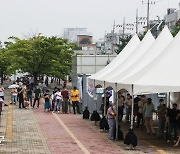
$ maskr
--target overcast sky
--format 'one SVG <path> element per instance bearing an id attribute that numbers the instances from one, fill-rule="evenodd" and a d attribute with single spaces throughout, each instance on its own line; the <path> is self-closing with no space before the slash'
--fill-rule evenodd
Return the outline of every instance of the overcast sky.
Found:
<path id="1" fill-rule="evenodd" d="M 44 35 L 50 36 L 53 35 L 62 36 L 63 32 L 63 28 L 80 27 L 88 29 L 88 32 L 92 32 L 95 39 L 102 38 L 106 32 L 110 32 L 112 28 L 113 22 L 115 20 L 117 24 L 122 24 L 123 20 L 123 17 L 126 17 L 126 22 L 131 23 L 135 22 L 135 17 L 136 9 L 140 10 L 139 11 L 139 16 L 146 16 L 147 5 L 145 4 L 142 5 L 142 0 L 0 0 L 0 40 L 6 40 L 10 36 L 17 36 L 21 38 L 29 33 L 35 33 L 36 31 L 40 32 Z M 151 0 L 156 1 L 156 5 L 151 5 L 150 10 L 150 19 L 157 19 L 157 15 L 163 18 L 163 15 L 165 15 L 167 8 L 179 8 L 178 4 L 180 0 Z M 147 3 L 147 0 L 143 1 Z"/>

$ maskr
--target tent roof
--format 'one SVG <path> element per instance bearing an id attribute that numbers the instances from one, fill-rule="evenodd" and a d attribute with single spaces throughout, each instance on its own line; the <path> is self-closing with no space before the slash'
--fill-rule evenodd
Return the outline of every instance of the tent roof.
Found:
<path id="1" fill-rule="evenodd" d="M 173 40 L 162 53 L 158 56 L 149 64 L 140 71 L 125 79 L 126 80 L 121 81 L 121 83 L 128 84 L 133 84 L 134 88 L 134 94 L 147 93 L 168 92 L 179 92 L 180 90 L 180 31 Z"/>
<path id="2" fill-rule="evenodd" d="M 109 80 L 108 79 L 113 77 L 124 71 L 134 64 L 136 61 L 140 59 L 140 58 L 153 43 L 154 41 L 155 40 L 150 31 L 148 31 L 141 43 L 137 46 L 137 47 L 128 57 L 128 58 L 121 63 L 119 63 L 119 65 L 113 69 L 112 69 L 105 74 L 102 75 L 96 78 L 96 80 L 105 81 Z"/>
<path id="3" fill-rule="evenodd" d="M 138 60 L 129 67 L 124 71 L 119 73 L 114 77 L 112 77 L 106 81 L 111 83 L 111 84 L 116 82 L 119 83 L 124 83 L 123 80 L 129 77 L 137 72 L 138 72 L 153 61 L 157 56 L 159 56 L 170 43 L 173 39 L 173 37 L 170 32 L 166 25 L 163 30 L 160 34 L 156 40 L 140 58 L 139 56 L 139 60 Z M 133 83 L 133 79 L 132 77 L 131 79 L 132 81 L 128 80 L 128 83 Z M 120 86 L 122 85 L 118 85 L 118 88 L 122 87 Z"/>
<path id="4" fill-rule="evenodd" d="M 117 56 L 113 61 L 104 68 L 88 78 L 94 79 L 98 78 L 100 75 L 104 75 L 105 74 L 115 67 L 119 65 L 120 62 L 121 64 L 124 60 L 128 59 L 127 58 L 140 43 L 140 41 L 137 35 L 138 34 L 135 34 L 124 48 Z"/>

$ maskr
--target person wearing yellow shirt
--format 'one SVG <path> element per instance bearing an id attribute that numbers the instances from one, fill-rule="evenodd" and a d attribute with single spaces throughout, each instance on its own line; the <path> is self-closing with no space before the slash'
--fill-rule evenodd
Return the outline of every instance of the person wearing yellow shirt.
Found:
<path id="1" fill-rule="evenodd" d="M 73 90 L 71 90 L 71 98 L 73 109 L 75 115 L 76 113 L 76 109 L 77 107 L 77 112 L 80 113 L 79 108 L 79 92 L 76 87 L 73 87 Z"/>

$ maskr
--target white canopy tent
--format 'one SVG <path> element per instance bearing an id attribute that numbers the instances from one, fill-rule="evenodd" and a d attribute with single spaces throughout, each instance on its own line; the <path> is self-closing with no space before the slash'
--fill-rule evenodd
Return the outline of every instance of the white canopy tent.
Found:
<path id="1" fill-rule="evenodd" d="M 112 70 L 113 69 L 119 66 L 119 64 L 124 62 L 128 57 L 140 43 L 140 41 L 137 35 L 138 34 L 135 34 L 128 43 L 125 47 L 115 59 L 109 64 L 104 68 L 96 73 L 89 77 L 91 79 L 95 79 L 106 74 Z"/>
<path id="2" fill-rule="evenodd" d="M 95 79 L 100 76 L 99 75 L 103 76 L 101 75 L 108 73 L 106 72 L 110 70 L 114 67 L 116 67 L 125 60 L 126 60 L 126 59 L 133 51 L 140 43 L 140 41 L 136 33 L 131 39 L 129 42 L 121 52 L 117 56 L 113 61 L 104 68 L 91 76 L 90 78 L 93 79 Z"/>
<path id="3" fill-rule="evenodd" d="M 157 57 L 162 54 L 163 54 L 165 48 L 172 42 L 173 38 L 173 37 L 170 32 L 166 25 L 163 30 L 160 34 L 156 40 L 144 53 L 138 60 L 125 70 L 120 72 L 121 73 L 116 73 L 116 75 L 111 75 L 111 76 L 108 80 L 108 78 L 104 81 L 108 82 L 106 84 L 106 86 L 110 86 L 115 83 L 122 83 L 124 84 L 126 82 L 122 82 L 123 80 L 131 76 L 137 72 L 138 72 L 143 69 L 143 68 L 151 63 Z M 124 85 L 122 86 L 121 84 L 117 84 L 117 89 L 125 88 L 126 89 L 129 91 L 131 91 L 131 87 L 128 83 L 128 85 Z"/>
<path id="4" fill-rule="evenodd" d="M 97 84 L 100 80 L 100 82 L 105 81 L 113 76 L 117 75 L 117 74 L 121 73 L 127 69 L 131 66 L 138 60 L 140 59 L 140 58 L 153 43 L 155 40 L 150 31 L 148 31 L 141 43 L 137 46 L 137 47 L 128 57 L 128 58 L 121 63 L 119 63 L 119 65 L 113 69 L 112 69 L 106 73 L 95 78 Z M 111 84 L 111 87 L 115 88 L 115 85 L 113 84 Z"/>
<path id="5" fill-rule="evenodd" d="M 180 90 L 180 31 L 173 40 L 162 53 L 158 56 L 149 64 L 141 70 L 137 72 L 128 78 L 125 79 L 121 81 L 115 81 L 122 86 L 122 84 L 127 85 L 133 85 L 133 88 L 134 94 L 146 93 L 150 93 L 171 92 L 179 92 Z"/>

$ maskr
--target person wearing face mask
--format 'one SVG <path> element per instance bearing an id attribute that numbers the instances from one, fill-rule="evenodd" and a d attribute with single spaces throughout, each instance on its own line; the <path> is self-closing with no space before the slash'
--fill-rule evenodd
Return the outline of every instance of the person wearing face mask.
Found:
<path id="1" fill-rule="evenodd" d="M 171 136 L 173 130 L 174 132 L 174 143 L 176 143 L 177 137 L 178 124 L 178 120 L 177 117 L 180 111 L 177 109 L 177 105 L 175 102 L 173 105 L 173 108 L 168 110 L 166 120 L 166 124 L 167 124 L 169 129 L 168 131 L 168 135 L 167 142 L 169 143 L 171 139 Z"/>
<path id="2" fill-rule="evenodd" d="M 109 106 L 108 110 L 107 111 L 108 122 L 109 128 L 109 139 L 111 140 L 115 140 L 115 134 L 114 136 L 115 132 L 115 128 L 116 126 L 115 121 L 116 113 L 114 109 L 114 103 L 111 103 Z"/>
<path id="3" fill-rule="evenodd" d="M 146 99 L 145 95 L 141 95 L 141 99 L 138 103 L 139 112 L 138 110 L 139 114 L 138 112 L 137 122 L 137 126 L 135 127 L 139 128 L 141 122 L 141 127 L 145 126 L 144 125 L 144 117 L 143 110 L 144 106 L 147 102 L 147 97 Z"/>
<path id="4" fill-rule="evenodd" d="M 155 134 L 155 132 L 154 128 L 152 124 L 153 120 L 152 118 L 154 109 L 154 104 L 153 106 L 152 100 L 153 99 L 149 98 L 148 97 L 147 102 L 144 106 L 144 110 L 143 108 L 144 113 L 145 121 L 147 132 L 147 134 L 151 134 L 149 133 Z"/>
<path id="5" fill-rule="evenodd" d="M 126 110 L 126 122 L 129 123 L 131 118 L 131 109 L 132 103 L 132 99 L 130 94 L 127 94 L 127 96 L 125 100 Z"/>
<path id="6" fill-rule="evenodd" d="M 161 99 L 160 98 L 159 103 L 160 104 L 157 108 L 158 113 L 157 111 L 158 115 L 158 125 L 157 138 L 161 139 L 162 138 L 163 138 L 164 131 L 166 119 L 165 114 L 166 116 L 166 109 L 167 111 L 165 104 L 164 105 L 164 101 L 165 100 Z"/>
<path id="7" fill-rule="evenodd" d="M 20 110 L 21 108 L 25 108 L 24 103 L 24 99 L 23 95 L 24 89 L 21 84 L 20 84 L 17 90 L 18 94 L 19 106 Z"/>

